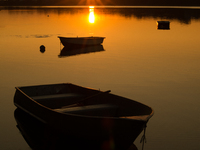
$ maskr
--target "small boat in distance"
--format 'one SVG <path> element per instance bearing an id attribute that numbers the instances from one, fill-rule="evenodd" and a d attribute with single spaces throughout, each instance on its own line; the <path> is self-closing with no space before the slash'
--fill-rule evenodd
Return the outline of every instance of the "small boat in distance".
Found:
<path id="1" fill-rule="evenodd" d="M 128 149 L 139 135 L 146 127 L 148 120 L 152 117 L 154 112 L 151 107 L 130 99 L 112 94 L 108 91 L 102 91 L 85 87 L 80 86 L 69 83 L 62 84 L 41 85 L 20 87 L 16 87 L 16 90 L 14 98 L 14 103 L 17 108 L 21 109 L 34 117 L 44 123 L 63 133 L 68 134 L 69 136 L 90 141 L 89 143 L 94 143 L 98 147 L 109 146 L 105 149 L 109 149 L 108 147 L 112 147 L 112 150 L 124 150 Z"/>
<path id="2" fill-rule="evenodd" d="M 170 21 L 157 21 L 157 29 L 168 30 L 170 29 Z"/>
<path id="3" fill-rule="evenodd" d="M 102 44 L 105 37 L 92 37 L 94 36 L 88 37 L 62 37 L 58 36 L 58 37 L 63 45 L 63 46 L 76 45 L 90 46 L 94 45 L 98 45 Z"/>

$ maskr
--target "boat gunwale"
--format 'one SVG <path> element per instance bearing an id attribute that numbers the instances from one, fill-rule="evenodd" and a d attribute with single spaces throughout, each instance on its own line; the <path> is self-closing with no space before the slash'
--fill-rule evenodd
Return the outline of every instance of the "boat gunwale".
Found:
<path id="1" fill-rule="evenodd" d="M 75 37 L 68 37 L 58 36 L 58 38 L 69 39 L 105 39 L 105 37 L 94 36 L 84 37 L 77 37 L 79 36 Z"/>

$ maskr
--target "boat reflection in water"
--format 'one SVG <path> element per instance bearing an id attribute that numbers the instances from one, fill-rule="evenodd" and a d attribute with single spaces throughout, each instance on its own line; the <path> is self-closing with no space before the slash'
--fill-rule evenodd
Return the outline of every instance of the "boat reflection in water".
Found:
<path id="1" fill-rule="evenodd" d="M 35 118 L 22 110 L 18 108 L 17 108 L 14 113 L 15 119 L 17 123 L 17 127 L 25 140 L 32 150 L 55 150 L 62 149 L 77 150 L 81 149 L 92 150 L 104 150 L 103 148 L 93 141 L 87 141 L 83 139 L 78 139 L 74 137 L 70 136 L 67 135 L 60 132 L 55 129 L 51 128 L 51 127 Z M 134 144 L 127 150 L 137 150 L 137 148 Z M 111 148 L 109 149 L 108 147 L 104 149 L 107 150 L 111 150 Z"/>
<path id="2" fill-rule="evenodd" d="M 59 55 L 58 55 L 60 58 L 65 57 L 77 55 L 83 54 L 87 54 L 92 53 L 105 51 L 103 47 L 103 45 L 98 45 L 88 46 L 76 45 L 70 46 L 71 45 L 63 47 L 63 49 L 61 50 Z"/>

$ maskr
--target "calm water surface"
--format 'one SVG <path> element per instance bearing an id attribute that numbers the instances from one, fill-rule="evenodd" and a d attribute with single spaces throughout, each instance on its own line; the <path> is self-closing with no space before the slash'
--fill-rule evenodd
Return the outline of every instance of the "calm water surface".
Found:
<path id="1" fill-rule="evenodd" d="M 0 120 L 0 128 L 1 132 L 0 137 L 0 149 L 5 150 L 26 150 L 30 149 L 17 128 L 14 116 L 14 111 L 16 107 L 13 105 L 14 87 L 19 86 L 58 83 L 69 82 L 80 85 L 105 90 L 110 90 L 114 93 L 126 97 L 131 98 L 151 106 L 154 110 L 155 114 L 149 122 L 146 133 L 147 141 L 145 145 L 145 150 L 198 150 L 200 147 L 200 121 L 199 117 L 200 111 L 200 68 L 200 46 L 199 42 L 200 38 L 200 9 L 170 9 L 164 8 L 160 9 L 146 8 L 141 9 L 137 8 L 96 8 L 92 9 L 86 8 L 50 8 L 52 9 L 43 8 L 41 9 L 4 9 L 0 10 L 0 68 L 1 72 L 0 77 L 1 81 L 0 90 L 1 99 Z M 81 36 L 104 36 L 106 38 L 103 44 L 104 51 L 91 52 L 86 54 L 81 54 L 59 57 L 62 47 L 57 36 L 68 36 L 72 37 Z M 170 30 L 157 30 L 156 20 L 166 20 L 170 21 Z M 134 143 L 140 150 L 142 146 L 139 142 L 142 135 L 141 134 Z M 40 45 L 47 47 L 45 53 L 40 52 Z"/>

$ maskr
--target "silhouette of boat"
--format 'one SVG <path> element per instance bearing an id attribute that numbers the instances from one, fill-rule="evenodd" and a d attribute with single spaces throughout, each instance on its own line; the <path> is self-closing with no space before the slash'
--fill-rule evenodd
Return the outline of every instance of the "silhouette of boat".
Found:
<path id="1" fill-rule="evenodd" d="M 91 46 L 85 46 L 87 47 L 83 46 L 78 46 L 80 47 L 74 46 L 76 47 L 72 46 L 68 47 L 64 47 L 61 51 L 59 57 L 64 57 L 78 55 L 82 54 L 86 54 L 98 52 L 105 51 L 102 45 L 95 45 Z"/>
<path id="2" fill-rule="evenodd" d="M 44 85 L 20 87 L 16 87 L 16 90 L 14 98 L 14 104 L 19 108 L 23 110 L 39 120 L 64 134 L 81 139 L 82 139 L 96 143 L 101 147 L 114 145 L 114 149 L 119 150 L 124 150 L 129 148 L 138 136 L 145 128 L 148 121 L 153 115 L 153 111 L 152 108 L 143 104 L 130 99 L 119 96 L 109 93 L 110 91 L 105 92 L 72 84 L 67 83 L 65 84 L 58 84 Z"/>
<path id="3" fill-rule="evenodd" d="M 62 37 L 58 36 L 58 37 L 63 45 L 63 46 L 76 45 L 87 45 L 85 46 L 91 45 L 89 46 L 94 45 L 98 45 L 102 44 L 105 37 L 92 37 L 94 36 L 88 37 Z"/>
<path id="4" fill-rule="evenodd" d="M 169 30 L 170 28 L 170 22 L 168 21 L 157 21 L 157 29 Z"/>

